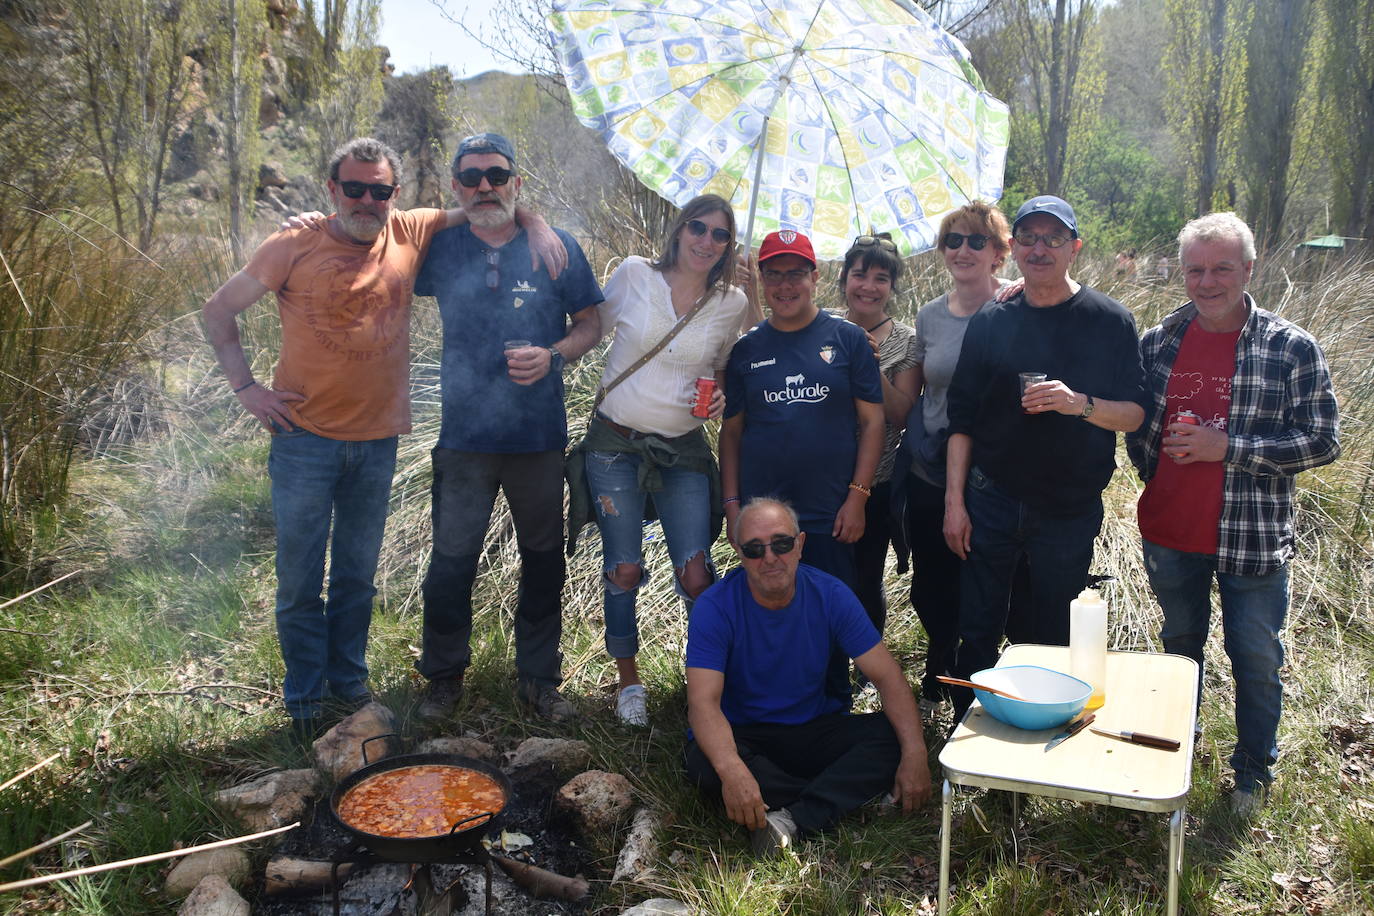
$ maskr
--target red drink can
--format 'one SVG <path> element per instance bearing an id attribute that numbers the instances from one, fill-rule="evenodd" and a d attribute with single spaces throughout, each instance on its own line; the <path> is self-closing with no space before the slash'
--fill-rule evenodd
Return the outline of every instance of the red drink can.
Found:
<path id="1" fill-rule="evenodd" d="M 695 400 L 691 410 L 692 416 L 704 419 L 709 417 L 710 406 L 717 383 L 713 377 L 698 377 L 695 382 L 696 390 Z"/>
<path id="2" fill-rule="evenodd" d="M 1179 410 L 1171 419 L 1171 422 L 1193 425 L 1201 425 L 1200 416 L 1190 410 Z"/>

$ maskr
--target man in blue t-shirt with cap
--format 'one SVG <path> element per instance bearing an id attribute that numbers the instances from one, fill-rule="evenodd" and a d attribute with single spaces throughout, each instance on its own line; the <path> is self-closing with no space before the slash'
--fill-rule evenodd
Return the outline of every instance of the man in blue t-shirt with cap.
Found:
<path id="1" fill-rule="evenodd" d="M 796 839 L 828 829 L 845 814 L 887 790 L 907 813 L 930 799 L 931 783 L 920 717 L 910 686 L 853 592 L 835 577 L 799 562 L 806 537 L 788 504 L 769 498 L 751 500 L 735 519 L 740 566 L 697 598 L 689 623 L 686 663 L 689 721 L 694 732 L 683 757 L 689 777 L 704 791 L 721 798 L 730 819 L 751 830 L 754 852 L 762 855 L 791 845 Z M 849 699 L 825 690 L 826 672 L 836 649 L 851 658 L 878 689 L 884 709 L 881 713 L 851 715 Z"/>
<path id="2" fill-rule="evenodd" d="M 415 284 L 416 294 L 436 296 L 443 324 L 441 431 L 433 459 L 432 511 L 433 553 L 422 588 L 424 601 L 423 649 L 417 668 L 431 682 L 419 712 L 428 719 L 447 715 L 458 700 L 470 654 L 473 585 L 497 491 L 502 490 L 511 509 L 522 563 L 515 619 L 517 694 L 539 714 L 556 721 L 572 717 L 576 711 L 557 689 L 560 679 L 561 593 L 565 577 L 563 542 L 563 457 L 567 436 L 562 370 L 599 340 L 601 291 L 581 249 L 568 233 L 556 229 L 568 252 L 568 266 L 554 278 L 543 267 L 532 271 L 528 237 L 514 217 L 522 181 L 511 142 L 500 134 L 481 133 L 461 140 L 452 165 L 453 187 L 469 223 L 437 233 Z"/>

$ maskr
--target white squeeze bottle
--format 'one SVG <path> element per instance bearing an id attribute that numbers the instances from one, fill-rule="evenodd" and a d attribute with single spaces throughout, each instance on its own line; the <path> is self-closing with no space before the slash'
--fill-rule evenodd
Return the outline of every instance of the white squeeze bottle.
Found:
<path id="1" fill-rule="evenodd" d="M 1107 606 L 1095 589 L 1086 588 L 1070 604 L 1070 674 L 1091 684 L 1093 691 L 1086 708 L 1095 709 L 1102 706 L 1105 701 L 1105 677 L 1107 642 Z"/>

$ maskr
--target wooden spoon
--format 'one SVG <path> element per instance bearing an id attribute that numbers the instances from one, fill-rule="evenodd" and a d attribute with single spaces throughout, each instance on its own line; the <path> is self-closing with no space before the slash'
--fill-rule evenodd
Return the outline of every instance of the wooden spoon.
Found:
<path id="1" fill-rule="evenodd" d="M 937 676 L 937 680 L 946 684 L 977 689 L 1022 702 L 1030 702 L 1021 697 L 1005 690 L 967 680 L 945 676 Z"/>

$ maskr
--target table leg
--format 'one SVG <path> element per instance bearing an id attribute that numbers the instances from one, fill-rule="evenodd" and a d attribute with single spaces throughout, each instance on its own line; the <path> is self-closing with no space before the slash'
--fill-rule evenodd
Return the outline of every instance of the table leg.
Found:
<path id="1" fill-rule="evenodd" d="M 952 786 L 949 780 L 944 779 L 942 791 L 942 809 L 938 911 L 939 916 L 946 916 L 949 900 L 949 876 L 951 835 Z"/>
<path id="2" fill-rule="evenodd" d="M 1186 808 L 1180 808 L 1171 814 L 1170 821 L 1169 852 L 1167 861 L 1168 873 L 1167 908 L 1168 916 L 1177 916 L 1178 910 L 1179 883 L 1181 878 L 1183 859 L 1184 826 Z"/>

